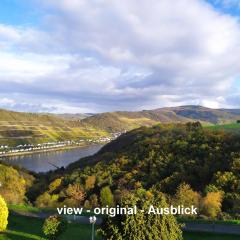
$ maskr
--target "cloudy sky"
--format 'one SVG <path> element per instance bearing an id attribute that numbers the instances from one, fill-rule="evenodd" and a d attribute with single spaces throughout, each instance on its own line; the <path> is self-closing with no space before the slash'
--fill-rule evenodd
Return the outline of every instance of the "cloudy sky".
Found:
<path id="1" fill-rule="evenodd" d="M 119 110 L 131 110 L 150 109 L 167 106 L 174 106 L 190 104 L 197 104 L 215 108 L 225 107 L 232 108 L 240 108 L 240 0 L 126 0 L 0 0 L 0 108 L 6 108 L 20 111 L 53 112 L 97 112 Z"/>

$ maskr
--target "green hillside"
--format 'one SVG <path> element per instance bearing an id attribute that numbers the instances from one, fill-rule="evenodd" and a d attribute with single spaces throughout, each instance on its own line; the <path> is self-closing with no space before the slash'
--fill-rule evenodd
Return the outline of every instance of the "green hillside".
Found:
<path id="1" fill-rule="evenodd" d="M 36 199 L 36 204 L 40 206 L 57 206 L 69 203 L 74 200 L 64 194 L 75 185 L 80 187 L 81 191 L 85 196 L 82 200 L 82 204 L 89 206 L 101 204 L 101 190 L 108 186 L 114 197 L 114 203 L 118 204 L 122 196 L 130 193 L 136 196 L 154 196 L 161 192 L 165 194 L 173 202 L 177 201 L 176 192 L 182 184 L 188 184 L 189 191 L 181 196 L 186 196 L 185 201 L 193 201 L 188 199 L 188 194 L 193 194 L 196 198 L 194 205 L 202 206 L 199 199 L 204 200 L 209 192 L 215 192 L 219 195 L 220 207 L 217 214 L 214 217 L 228 216 L 240 213 L 239 205 L 240 197 L 238 190 L 240 186 L 239 171 L 239 153 L 240 139 L 239 135 L 231 134 L 220 131 L 211 131 L 203 127 L 198 123 L 187 123 L 189 124 L 165 125 L 157 125 L 153 127 L 142 127 L 124 134 L 117 139 L 104 146 L 96 155 L 82 159 L 80 161 L 70 164 L 68 168 L 64 171 L 57 171 L 49 176 L 50 180 L 48 184 L 44 183 L 40 196 Z M 199 212 L 209 218 L 214 216 L 203 209 Z M 58 181 L 57 187 L 53 189 L 50 186 L 56 185 Z"/>
<path id="2" fill-rule="evenodd" d="M 0 182 L 2 182 L 0 193 L 8 203 L 29 203 L 39 208 L 54 208 L 64 206 L 83 206 L 86 210 L 101 206 L 122 206 L 123 200 L 128 198 L 128 204 L 138 203 L 150 204 L 158 198 L 165 199 L 166 204 L 177 206 L 184 203 L 184 207 L 195 205 L 199 210 L 198 216 L 192 214 L 189 219 L 227 220 L 239 219 L 240 209 L 240 196 L 239 192 L 240 184 L 239 172 L 240 142 L 240 135 L 233 134 L 225 131 L 213 131 L 203 127 L 198 123 L 189 123 L 185 124 L 159 124 L 152 127 L 142 127 L 123 134 L 118 138 L 104 146 L 97 154 L 80 160 L 68 166 L 65 170 L 61 169 L 45 174 L 33 174 L 20 169 L 16 169 L 0 163 Z M 26 237 L 30 234 L 40 236 L 41 232 L 31 232 L 26 228 L 28 219 L 21 219 L 22 223 L 20 230 L 15 228 L 14 222 L 18 219 L 10 218 L 10 223 L 8 231 L 1 239 L 10 239 L 14 234 Z M 199 239 L 197 235 L 185 233 L 184 239 Z M 210 240 L 210 235 L 218 240 L 219 235 L 200 234 Z M 71 224 L 72 239 L 78 235 Z M 88 234 L 88 230 L 83 230 L 84 234 Z M 229 239 L 227 235 L 221 239 Z M 116 223 L 120 219 L 116 217 Z M 123 216 L 121 220 L 125 221 Z M 35 230 L 40 228 L 36 226 Z"/>

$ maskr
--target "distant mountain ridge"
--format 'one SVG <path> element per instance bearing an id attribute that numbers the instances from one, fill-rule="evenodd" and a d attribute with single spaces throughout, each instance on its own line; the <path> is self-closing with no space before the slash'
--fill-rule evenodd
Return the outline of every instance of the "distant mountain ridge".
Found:
<path id="1" fill-rule="evenodd" d="M 158 108 L 153 110 L 131 111 L 126 111 L 108 112 L 96 114 L 61 114 L 35 113 L 29 113 L 17 112 L 0 109 L 0 144 L 10 143 L 12 145 L 27 143 L 36 143 L 50 141 L 55 141 L 80 139 L 91 139 L 95 137 L 108 136 L 112 133 L 127 131 L 143 126 L 152 126 L 161 123 L 183 123 L 196 121 L 200 121 L 204 125 L 233 123 L 240 119 L 240 109 L 213 109 L 200 106 L 189 105 L 187 106 Z"/>
<path id="2" fill-rule="evenodd" d="M 168 107 L 160 108 L 152 110 L 146 110 L 135 112 L 125 111 L 119 112 L 109 112 L 93 115 L 95 116 L 88 117 L 82 120 L 83 123 L 103 129 L 107 131 L 116 131 L 129 130 L 141 126 L 151 126 L 158 123 L 184 123 L 194 121 L 199 121 L 205 124 L 223 124 L 235 122 L 240 119 L 240 109 L 213 109 L 200 106 L 190 105 L 185 106 L 175 107 Z"/>

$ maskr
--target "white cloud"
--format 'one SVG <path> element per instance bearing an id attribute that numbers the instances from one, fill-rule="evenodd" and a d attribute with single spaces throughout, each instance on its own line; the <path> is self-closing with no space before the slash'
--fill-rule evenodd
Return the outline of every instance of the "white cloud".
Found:
<path id="1" fill-rule="evenodd" d="M 233 85 L 240 72 L 240 63 L 238 59 L 240 54 L 240 26 L 238 20 L 233 17 L 216 12 L 212 6 L 201 0 L 178 0 L 173 3 L 168 0 L 134 0 L 130 1 L 124 0 L 45 0 L 36 2 L 44 5 L 46 15 L 41 29 L 25 28 L 0 25 L 0 81 L 3 91 L 17 93 L 26 99 L 30 96 L 41 103 L 46 98 L 57 106 L 63 106 L 63 101 L 69 102 L 63 108 L 73 112 L 77 109 L 90 109 L 94 111 L 121 109 L 139 109 L 143 107 L 159 107 L 157 106 L 199 103 L 208 106 L 232 105 L 228 97 L 233 91 Z M 222 98 L 227 99 L 223 103 Z"/>

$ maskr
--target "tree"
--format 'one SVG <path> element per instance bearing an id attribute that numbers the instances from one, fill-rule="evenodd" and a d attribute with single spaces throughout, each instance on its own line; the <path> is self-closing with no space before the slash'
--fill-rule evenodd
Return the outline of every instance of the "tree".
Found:
<path id="1" fill-rule="evenodd" d="M 90 190 L 90 189 L 94 188 L 96 180 L 96 177 L 94 176 L 88 176 L 86 180 L 85 185 L 86 190 Z"/>
<path id="2" fill-rule="evenodd" d="M 49 217 L 45 220 L 42 230 L 43 229 L 44 236 L 45 234 L 48 239 L 54 240 L 65 231 L 67 226 L 67 222 L 62 218 L 58 216 L 54 215 Z"/>
<path id="3" fill-rule="evenodd" d="M 95 194 L 94 194 L 90 196 L 89 201 L 90 199 L 91 208 L 95 208 L 99 206 L 98 201 L 98 196 Z"/>
<path id="4" fill-rule="evenodd" d="M 73 200 L 73 203 L 78 206 L 82 204 L 86 196 L 86 195 L 82 187 L 80 186 L 82 185 L 76 184 L 70 184 L 66 190 L 66 194 L 67 198 L 70 198 L 70 200 Z"/>
<path id="5" fill-rule="evenodd" d="M 8 213 L 9 215 L 7 205 L 5 201 L 1 195 L 0 197 L 0 232 L 1 232 L 5 230 L 6 230 L 8 222 Z"/>
<path id="6" fill-rule="evenodd" d="M 56 179 L 50 183 L 49 188 L 49 192 L 52 193 L 53 192 L 60 187 L 62 182 L 62 178 L 58 178 Z"/>
<path id="7" fill-rule="evenodd" d="M 149 199 L 135 196 L 132 194 L 122 201 L 121 207 L 127 207 L 140 206 L 144 212 L 139 210 L 136 215 L 134 214 L 130 215 L 118 215 L 114 218 L 109 217 L 104 223 L 101 228 L 100 232 L 106 240 L 126 240 L 124 239 L 133 240 L 153 239 L 164 240 L 182 240 L 182 232 L 180 226 L 173 215 L 148 214 L 149 206 L 152 205 L 156 207 L 162 208 L 167 207 L 166 199 L 162 194 L 154 198 Z"/>
<path id="8" fill-rule="evenodd" d="M 232 172 L 217 172 L 215 175 L 215 179 L 214 179 L 217 186 L 219 186 L 225 192 L 231 192 L 235 190 L 237 191 L 237 190 L 240 186 L 240 182 L 238 177 Z"/>
<path id="9" fill-rule="evenodd" d="M 23 176 L 25 175 L 29 177 L 29 178 L 31 177 L 29 175 L 21 173 L 22 172 L 18 171 L 12 167 L 3 165 L 4 164 L 0 164 L 0 182 L 2 183 L 2 187 L 0 189 L 0 193 L 4 198 L 7 203 L 17 204 L 18 203 L 23 203 L 25 199 L 25 195 L 27 186 L 28 184 L 26 180 L 25 180 Z M 30 181 L 32 180 L 30 179 L 29 180 L 29 184 L 31 184 Z"/>
<path id="10" fill-rule="evenodd" d="M 202 204 L 202 210 L 203 214 L 212 218 L 215 218 L 221 211 L 221 205 L 223 196 L 222 192 L 209 192 L 202 200 L 201 206 Z"/>
<path id="11" fill-rule="evenodd" d="M 59 196 L 56 194 L 51 195 L 47 192 L 45 192 L 36 199 L 35 203 L 37 207 L 54 207 L 58 204 L 57 203 Z"/>
<path id="12" fill-rule="evenodd" d="M 110 186 L 107 186 L 103 188 L 102 189 L 100 193 L 100 199 L 103 206 L 114 206 L 114 198 L 110 188 L 108 187 Z"/>
<path id="13" fill-rule="evenodd" d="M 185 207 L 189 207 L 193 206 L 199 208 L 200 200 L 201 197 L 199 193 L 196 192 L 191 189 L 190 185 L 184 183 L 179 186 L 175 195 L 174 202 L 175 205 L 182 205 Z M 195 216 L 190 216 L 193 217 L 197 217 Z"/>

